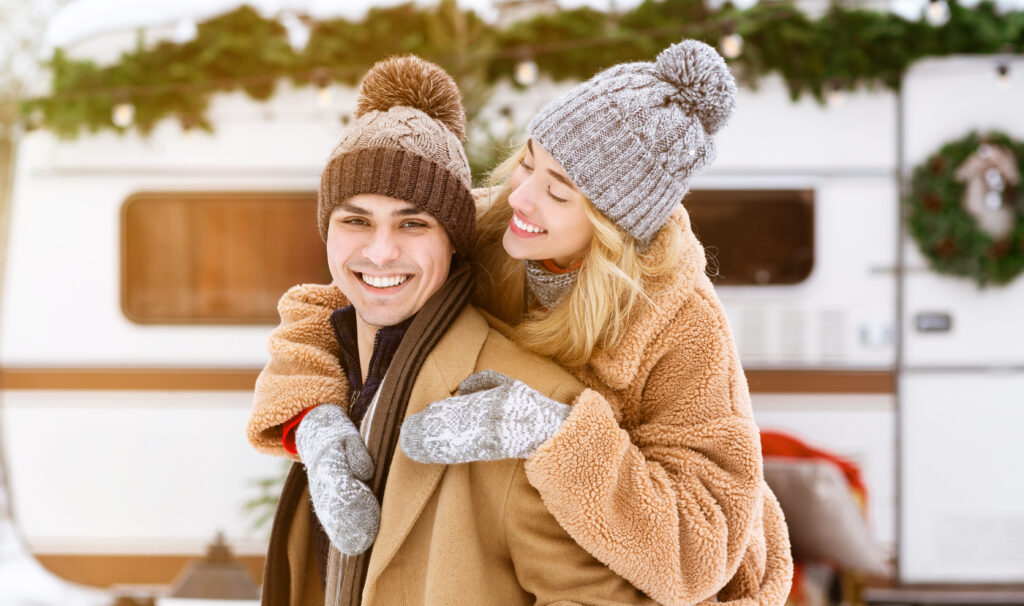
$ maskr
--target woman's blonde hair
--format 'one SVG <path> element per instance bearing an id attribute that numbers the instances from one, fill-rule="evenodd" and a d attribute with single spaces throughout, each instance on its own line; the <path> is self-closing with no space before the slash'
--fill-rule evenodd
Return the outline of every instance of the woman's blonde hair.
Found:
<path id="1" fill-rule="evenodd" d="M 525 144 L 495 169 L 490 176 L 491 198 L 478 213 L 476 246 L 473 255 L 473 264 L 476 271 L 476 304 L 514 326 L 513 338 L 519 345 L 568 367 L 580 367 L 588 362 L 597 348 L 608 349 L 614 347 L 625 333 L 634 314 L 645 305 L 651 304 L 651 293 L 645 292 L 644 286 L 648 279 L 667 272 L 679 262 L 682 254 L 682 240 L 677 229 L 663 227 L 656 238 L 663 238 L 667 244 L 657 260 L 646 257 L 635 239 L 602 214 L 590 201 L 585 199 L 584 209 L 594 228 L 594 236 L 582 261 L 575 284 L 559 304 L 552 309 L 529 308 L 525 268 L 521 260 L 512 258 L 503 250 L 502 239 L 513 212 L 507 201 L 511 190 L 509 178 L 527 152 Z"/>

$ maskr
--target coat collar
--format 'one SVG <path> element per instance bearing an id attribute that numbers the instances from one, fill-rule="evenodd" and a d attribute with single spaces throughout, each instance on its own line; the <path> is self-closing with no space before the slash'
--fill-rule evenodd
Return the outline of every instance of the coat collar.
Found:
<path id="1" fill-rule="evenodd" d="M 622 389 L 633 383 L 637 376 L 647 347 L 675 318 L 694 292 L 698 277 L 704 273 L 706 264 L 704 249 L 692 231 L 688 214 L 680 205 L 670 216 L 666 225 L 680 233 L 682 240 L 682 256 L 675 268 L 657 277 L 645 280 L 644 287 L 653 304 L 645 304 L 628 328 L 624 337 L 611 349 L 597 351 L 590 361 L 588 366 L 612 389 Z M 643 254 L 646 260 L 657 260 L 664 258 L 669 234 L 661 231 Z"/>
<path id="2" fill-rule="evenodd" d="M 392 460 L 381 514 L 380 531 L 375 541 L 367 575 L 366 587 L 370 587 L 379 577 L 409 534 L 438 485 L 447 466 L 440 464 L 423 464 L 410 460 L 398 447 Z M 406 412 L 406 418 L 421 411 L 429 404 L 455 394 L 462 381 L 475 371 L 477 359 L 489 332 L 488 324 L 484 317 L 471 306 L 466 306 L 425 360 L 413 388 Z"/>

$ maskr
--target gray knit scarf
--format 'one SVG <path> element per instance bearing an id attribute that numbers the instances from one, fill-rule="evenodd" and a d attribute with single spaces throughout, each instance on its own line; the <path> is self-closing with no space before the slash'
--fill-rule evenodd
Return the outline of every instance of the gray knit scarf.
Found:
<path id="1" fill-rule="evenodd" d="M 542 262 L 530 260 L 524 261 L 528 287 L 535 300 L 546 309 L 553 309 L 562 301 L 576 281 L 579 273 L 578 269 L 565 273 L 554 273 L 545 268 Z"/>

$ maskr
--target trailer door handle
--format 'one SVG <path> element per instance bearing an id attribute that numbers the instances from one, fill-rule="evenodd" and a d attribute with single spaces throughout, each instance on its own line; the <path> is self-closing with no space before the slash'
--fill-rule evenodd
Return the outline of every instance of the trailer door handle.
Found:
<path id="1" fill-rule="evenodd" d="M 915 316 L 915 326 L 918 332 L 950 332 L 952 327 L 952 315 L 946 312 L 918 312 Z"/>

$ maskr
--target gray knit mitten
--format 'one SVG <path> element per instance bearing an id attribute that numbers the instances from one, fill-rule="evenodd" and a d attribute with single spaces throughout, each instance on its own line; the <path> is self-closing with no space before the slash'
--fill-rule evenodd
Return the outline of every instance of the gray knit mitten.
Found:
<path id="1" fill-rule="evenodd" d="M 497 371 L 485 370 L 469 376 L 460 386 L 460 394 L 431 404 L 425 410 L 406 419 L 401 429 L 400 446 L 408 457 L 419 462 L 452 464 L 511 458 L 527 458 L 545 441 L 553 435 L 569 415 L 571 407 L 551 399 L 528 386 Z"/>
<path id="2" fill-rule="evenodd" d="M 296 432 L 296 449 L 306 467 L 312 504 L 319 520 L 332 544 L 342 553 L 352 556 L 363 553 L 371 546 L 377 534 L 380 518 L 380 507 L 376 497 L 366 483 L 373 477 L 374 463 L 357 429 L 341 407 L 333 404 L 323 404 L 310 411 L 301 421 Z"/>

